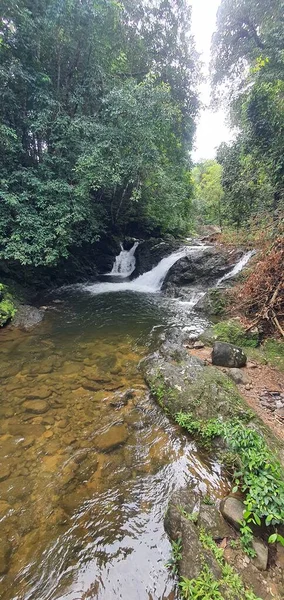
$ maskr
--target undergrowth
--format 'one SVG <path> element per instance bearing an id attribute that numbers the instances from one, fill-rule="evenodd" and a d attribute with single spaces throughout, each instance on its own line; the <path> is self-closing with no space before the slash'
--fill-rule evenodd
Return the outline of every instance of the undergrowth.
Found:
<path id="1" fill-rule="evenodd" d="M 259 336 L 258 332 L 250 332 L 246 333 L 245 329 L 241 325 L 241 324 L 234 320 L 230 320 L 228 321 L 223 321 L 218 323 L 213 326 L 213 330 L 214 334 L 218 340 L 238 345 L 238 346 L 256 348 L 259 343 Z"/>
<path id="2" fill-rule="evenodd" d="M 190 433 L 196 435 L 207 443 L 214 438 L 219 437 L 223 438 L 233 459 L 233 477 L 235 485 L 232 492 L 241 491 L 245 496 L 244 503 L 246 508 L 241 525 L 241 541 L 244 549 L 248 555 L 254 556 L 252 545 L 253 535 L 251 525 L 255 524 L 259 525 L 264 524 L 269 527 L 274 526 L 274 533 L 269 537 L 270 542 L 278 541 L 284 546 L 284 538 L 277 531 L 277 526 L 284 524 L 284 484 L 282 468 L 278 460 L 269 448 L 261 435 L 255 430 L 244 424 L 241 420 L 236 418 L 226 422 L 216 419 L 203 422 L 196 419 L 189 413 L 185 414 L 180 412 L 175 417 L 178 424 L 184 428 Z"/>
<path id="3" fill-rule="evenodd" d="M 245 588 L 241 578 L 228 563 L 224 560 L 224 550 L 218 547 L 211 536 L 201 529 L 199 539 L 204 549 L 212 553 L 221 571 L 220 577 L 217 581 L 206 562 L 204 557 L 204 564 L 197 578 L 190 579 L 183 577 L 179 577 L 179 585 L 181 596 L 184 600 L 234 600 L 238 597 L 238 600 L 262 600 L 256 596 L 252 590 Z M 171 568 L 174 563 L 174 573 L 176 574 L 178 570 L 178 563 L 182 557 L 182 552 L 181 539 L 176 542 L 172 542 L 172 559 L 168 564 Z"/>
<path id="4" fill-rule="evenodd" d="M 4 325 L 14 317 L 16 313 L 16 308 L 14 304 L 11 296 L 8 292 L 6 287 L 0 282 L 0 328 Z"/>

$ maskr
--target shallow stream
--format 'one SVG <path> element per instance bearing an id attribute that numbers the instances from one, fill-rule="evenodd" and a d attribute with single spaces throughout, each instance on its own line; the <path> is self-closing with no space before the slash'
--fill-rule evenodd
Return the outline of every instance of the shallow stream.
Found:
<path id="1" fill-rule="evenodd" d="M 138 367 L 139 361 L 155 347 L 166 328 L 174 324 L 198 331 L 205 325 L 192 311 L 191 304 L 165 298 L 160 294 L 140 294 L 134 291 L 98 294 L 76 287 L 44 300 L 48 307 L 44 321 L 31 332 L 8 329 L 1 331 L 0 346 L 1 371 L 0 438 L 1 463 L 0 468 L 0 564 L 1 568 L 0 593 L 2 600 L 115 600 L 169 600 L 176 597 L 175 583 L 165 566 L 170 556 L 170 545 L 163 527 L 163 519 L 170 493 L 191 479 L 212 495 L 222 496 L 227 485 L 217 463 L 198 452 L 194 443 L 189 441 L 150 398 Z"/>

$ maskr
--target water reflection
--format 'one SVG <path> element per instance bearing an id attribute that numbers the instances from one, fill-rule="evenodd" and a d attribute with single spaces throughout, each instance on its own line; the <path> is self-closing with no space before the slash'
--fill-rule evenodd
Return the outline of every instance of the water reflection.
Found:
<path id="1" fill-rule="evenodd" d="M 175 586 L 164 565 L 169 558 L 170 546 L 163 528 L 163 517 L 170 493 L 189 479 L 219 494 L 226 483 L 222 480 L 218 465 L 197 453 L 196 449 L 162 413 L 150 398 L 137 366 L 163 328 L 181 317 L 173 303 L 157 296 L 153 298 L 130 293 L 92 297 L 75 291 L 60 296 L 60 302 L 44 301 L 50 305 L 45 321 L 31 333 L 7 330 L 1 331 L 0 478 L 1 575 L 0 590 L 2 600 L 75 600 L 92 599 L 157 600 L 174 598 Z M 184 323 L 198 324 L 198 319 L 183 312 Z"/>

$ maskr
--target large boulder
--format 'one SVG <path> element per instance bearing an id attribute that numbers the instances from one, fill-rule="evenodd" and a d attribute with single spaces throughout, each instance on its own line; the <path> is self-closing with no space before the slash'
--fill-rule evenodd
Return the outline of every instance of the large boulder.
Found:
<path id="1" fill-rule="evenodd" d="M 191 515 L 196 504 L 200 501 L 199 493 L 185 489 L 177 492 L 171 497 L 164 522 L 165 529 L 171 540 L 176 542 L 180 540 L 182 551 L 178 567 L 180 576 L 190 579 L 197 578 L 204 567 L 204 563 L 206 563 L 217 580 L 221 578 L 221 570 L 215 559 L 209 550 L 205 550 L 200 541 L 199 537 L 200 533 L 199 528 L 195 522 L 185 515 Z"/>
<path id="2" fill-rule="evenodd" d="M 181 242 L 169 236 L 168 238 L 164 239 L 151 238 L 147 240 L 140 242 L 135 252 L 136 264 L 134 272 L 132 274 L 132 278 L 134 279 L 140 275 L 150 270 L 154 267 L 165 257 L 180 248 Z"/>
<path id="3" fill-rule="evenodd" d="M 205 365 L 203 360 L 189 354 L 184 346 L 185 342 L 181 334 L 173 331 L 160 347 L 159 351 L 142 360 L 140 365 L 147 383 L 162 407 L 173 416 L 179 411 L 190 412 L 195 418 L 203 420 L 213 418 L 242 416 L 248 409 L 225 373 L 214 367 Z"/>
<path id="4" fill-rule="evenodd" d="M 197 283 L 205 285 L 212 285 L 219 278 L 231 270 L 232 266 L 232 256 L 227 252 L 213 246 L 205 248 L 201 246 L 197 246 L 186 256 L 182 258 L 173 265 L 166 276 L 162 289 L 168 293 L 172 294 L 173 288 L 187 286 Z"/>
<path id="5" fill-rule="evenodd" d="M 240 368 L 246 366 L 247 358 L 245 354 L 242 349 L 229 343 L 218 341 L 214 343 L 212 353 L 212 364 L 219 366 L 235 368 Z"/>

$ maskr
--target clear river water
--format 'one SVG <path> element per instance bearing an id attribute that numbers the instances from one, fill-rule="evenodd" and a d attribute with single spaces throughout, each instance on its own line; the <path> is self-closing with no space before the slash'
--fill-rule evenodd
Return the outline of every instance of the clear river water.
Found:
<path id="1" fill-rule="evenodd" d="M 169 600 L 177 597 L 175 582 L 165 565 L 169 559 L 171 547 L 163 528 L 163 519 L 171 492 L 192 480 L 210 494 L 218 497 L 224 495 L 227 483 L 216 461 L 199 452 L 194 444 L 164 414 L 150 397 L 138 367 L 139 361 L 157 347 L 160 337 L 167 328 L 175 324 L 199 332 L 205 324 L 194 312 L 192 301 L 182 302 L 164 297 L 161 293 L 122 288 L 113 293 L 98 287 L 115 281 L 63 289 L 45 298 L 47 309 L 44 321 L 30 332 L 7 328 L 1 332 L 0 345 L 1 372 L 0 435 L 1 462 L 0 467 L 0 595 L 3 600 Z"/>

